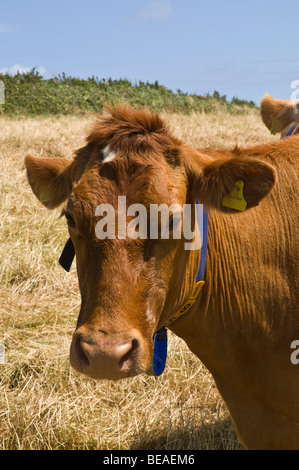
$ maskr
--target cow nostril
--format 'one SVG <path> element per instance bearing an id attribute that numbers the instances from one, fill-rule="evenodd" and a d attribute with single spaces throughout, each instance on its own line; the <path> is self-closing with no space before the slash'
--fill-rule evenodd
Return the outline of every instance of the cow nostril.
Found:
<path id="1" fill-rule="evenodd" d="M 85 343 L 81 335 L 78 335 L 76 338 L 76 346 L 75 344 L 77 357 L 78 362 L 82 364 L 84 367 L 88 367 L 90 366 L 90 362 L 87 355 L 84 351 L 84 345 Z"/>
<path id="2" fill-rule="evenodd" d="M 135 354 L 139 347 L 139 342 L 137 339 L 133 339 L 131 343 L 131 348 L 126 353 L 120 360 L 118 364 L 119 368 L 120 369 L 124 368 L 123 367 L 132 363 Z"/>

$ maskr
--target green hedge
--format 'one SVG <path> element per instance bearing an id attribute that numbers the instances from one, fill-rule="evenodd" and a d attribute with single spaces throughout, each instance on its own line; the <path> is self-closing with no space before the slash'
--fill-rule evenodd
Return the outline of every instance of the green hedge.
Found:
<path id="1" fill-rule="evenodd" d="M 222 107 L 234 112 L 243 112 L 256 107 L 255 103 L 239 99 L 235 97 L 229 102 L 225 96 L 221 96 L 216 90 L 213 95 L 207 94 L 203 96 L 186 94 L 179 90 L 175 93 L 161 85 L 157 81 L 153 84 L 140 81 L 134 84 L 126 79 L 115 80 L 111 79 L 100 79 L 93 77 L 86 80 L 67 76 L 63 74 L 51 79 L 45 79 L 34 69 L 30 72 L 16 75 L 0 74 L 0 78 L 5 84 L 5 103 L 0 106 L 0 112 L 9 115 L 22 115 L 26 116 L 45 115 L 63 115 L 101 112 L 105 103 L 112 105 L 125 102 L 138 106 L 144 106 L 157 111 L 179 112 L 188 113 L 192 111 L 213 112 Z"/>

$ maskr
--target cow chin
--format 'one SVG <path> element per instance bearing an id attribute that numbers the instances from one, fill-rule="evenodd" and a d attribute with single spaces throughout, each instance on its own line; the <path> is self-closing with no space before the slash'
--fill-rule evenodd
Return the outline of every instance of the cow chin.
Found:
<path id="1" fill-rule="evenodd" d="M 70 362 L 72 367 L 77 371 L 91 378 L 100 380 L 104 379 L 113 380 L 118 380 L 138 375 L 145 372 L 149 369 L 153 353 L 152 343 L 148 341 L 135 329 L 130 330 L 120 333 L 115 332 L 109 333 L 101 330 L 87 329 L 84 325 L 76 330 L 73 336 L 70 351 Z"/>

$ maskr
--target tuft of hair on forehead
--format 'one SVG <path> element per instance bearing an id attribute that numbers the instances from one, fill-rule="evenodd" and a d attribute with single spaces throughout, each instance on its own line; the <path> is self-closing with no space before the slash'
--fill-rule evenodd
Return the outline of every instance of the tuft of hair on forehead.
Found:
<path id="1" fill-rule="evenodd" d="M 115 152 L 120 151 L 123 153 L 133 152 L 166 151 L 178 143 L 170 134 L 164 122 L 158 114 L 145 109 L 134 108 L 128 104 L 120 105 L 114 108 L 107 105 L 105 106 L 109 114 L 105 114 L 97 119 L 87 139 L 88 144 L 93 144 L 102 149 L 109 145 L 109 148 Z"/>

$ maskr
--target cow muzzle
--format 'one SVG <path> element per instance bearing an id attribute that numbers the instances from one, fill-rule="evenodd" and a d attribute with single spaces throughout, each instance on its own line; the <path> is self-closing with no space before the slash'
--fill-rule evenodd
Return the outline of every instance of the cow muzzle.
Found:
<path id="1" fill-rule="evenodd" d="M 120 333 L 116 332 L 106 332 L 102 330 L 91 329 L 83 325 L 77 329 L 73 336 L 70 351 L 70 362 L 72 367 L 79 372 L 92 378 L 99 379 L 107 379 L 116 380 L 137 375 L 145 371 L 148 365 L 145 342 L 139 332 L 134 329 Z"/>

